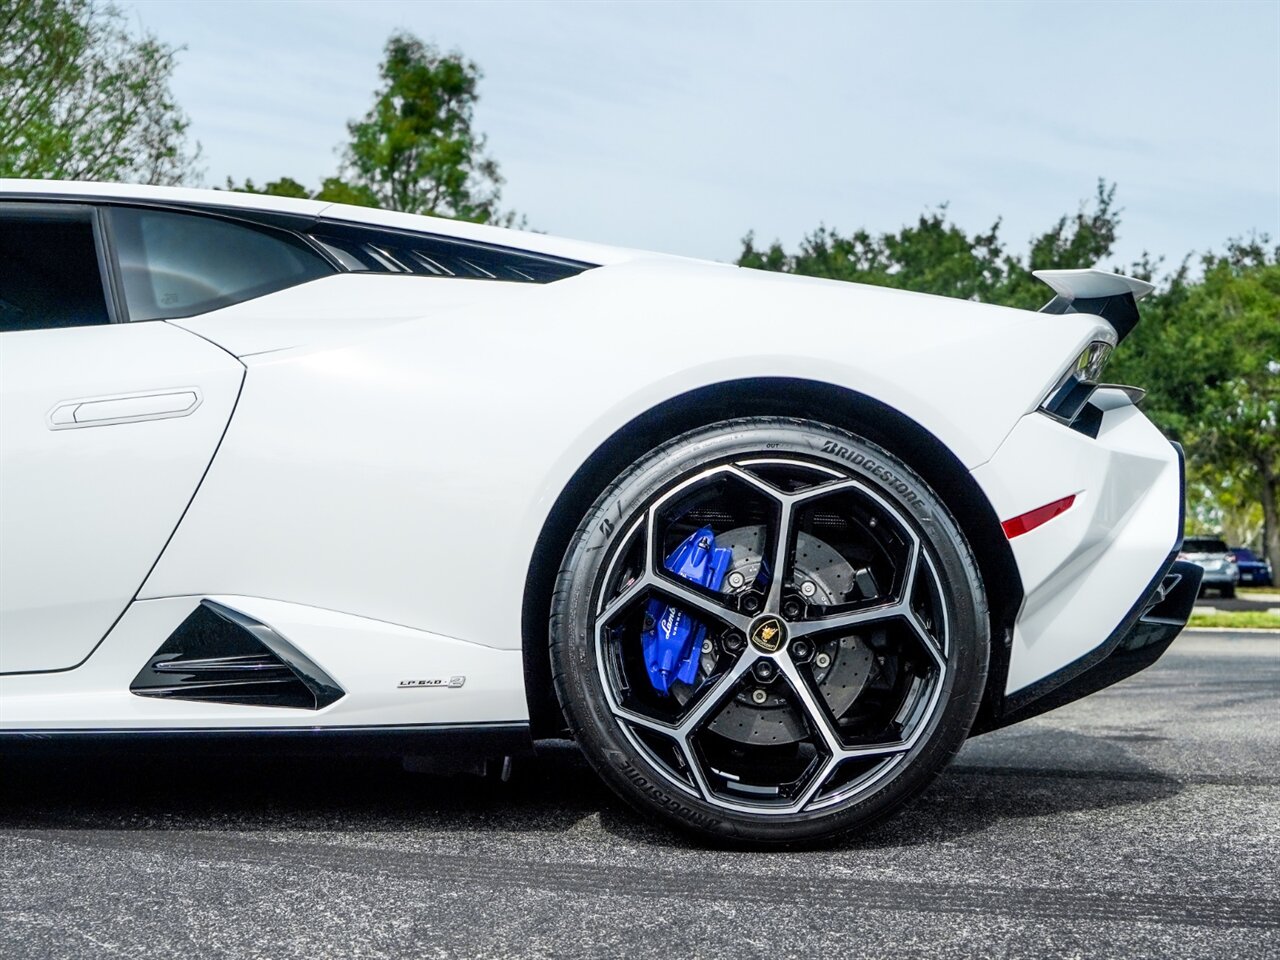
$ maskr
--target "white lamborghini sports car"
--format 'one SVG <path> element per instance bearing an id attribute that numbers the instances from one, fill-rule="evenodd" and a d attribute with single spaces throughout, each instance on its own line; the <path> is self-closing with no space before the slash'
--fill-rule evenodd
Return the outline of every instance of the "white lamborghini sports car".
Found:
<path id="1" fill-rule="evenodd" d="M 529 751 L 538 738 L 572 737 L 611 788 L 643 812 L 724 842 L 792 844 L 859 828 L 918 794 L 969 737 L 1067 703 L 1151 664 L 1181 630 L 1196 595 L 1201 568 L 1178 561 L 1183 495 L 1181 455 L 1137 409 L 1141 390 L 1102 382 L 1105 359 L 1136 322 L 1147 283 L 1093 270 L 1045 272 L 1047 307 L 1035 312 L 791 276 L 398 213 L 232 193 L 62 182 L 0 181 L 0 750 L 162 742 L 183 750 L 376 751 L 432 769 L 469 769 Z"/>

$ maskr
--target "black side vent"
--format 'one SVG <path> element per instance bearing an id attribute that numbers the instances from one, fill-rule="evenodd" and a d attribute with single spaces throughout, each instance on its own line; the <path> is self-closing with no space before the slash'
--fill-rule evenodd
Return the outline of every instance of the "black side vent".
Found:
<path id="1" fill-rule="evenodd" d="M 396 273 L 429 277 L 469 279 L 545 284 L 573 276 L 591 268 L 591 264 L 514 249 L 425 234 L 408 233 L 323 221 L 310 230 L 310 237 L 348 272 Z"/>
<path id="2" fill-rule="evenodd" d="M 322 669 L 285 640 L 269 626 L 213 601 L 204 600 L 176 629 L 132 682 L 130 691 L 141 696 L 247 705 L 286 707 L 313 710 L 321 709 L 343 696 L 344 692 Z"/>
<path id="3" fill-rule="evenodd" d="M 1074 419 L 1069 424 L 1070 428 L 1096 440 L 1098 436 L 1103 418 L 1103 410 L 1092 403 L 1086 402 Z"/>

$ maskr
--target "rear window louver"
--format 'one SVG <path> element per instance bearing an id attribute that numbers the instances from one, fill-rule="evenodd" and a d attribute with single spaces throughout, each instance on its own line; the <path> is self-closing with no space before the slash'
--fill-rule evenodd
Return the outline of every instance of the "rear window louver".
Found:
<path id="1" fill-rule="evenodd" d="M 549 283 L 577 275 L 595 265 L 511 248 L 469 242 L 440 236 L 374 229 L 331 222 L 320 222 L 307 235 L 346 271 L 524 283 Z"/>

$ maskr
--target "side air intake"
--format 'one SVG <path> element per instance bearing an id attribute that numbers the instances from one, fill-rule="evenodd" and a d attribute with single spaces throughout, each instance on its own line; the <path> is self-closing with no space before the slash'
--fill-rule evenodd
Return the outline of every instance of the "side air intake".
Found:
<path id="1" fill-rule="evenodd" d="M 307 234 L 347 271 L 413 275 L 429 277 L 544 284 L 575 276 L 594 266 L 588 263 L 521 250 L 445 237 L 396 231 L 322 220 Z"/>
<path id="2" fill-rule="evenodd" d="M 318 710 L 340 699 L 345 693 L 323 670 L 267 625 L 212 600 L 204 600 L 174 631 L 132 682 L 130 690 L 140 696 L 234 704 Z"/>

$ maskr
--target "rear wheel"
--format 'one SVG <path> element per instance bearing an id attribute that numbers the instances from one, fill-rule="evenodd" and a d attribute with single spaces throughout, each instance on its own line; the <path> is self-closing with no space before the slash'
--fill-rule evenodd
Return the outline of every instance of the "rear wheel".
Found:
<path id="1" fill-rule="evenodd" d="M 553 602 L 551 640 L 556 687 L 567 719 L 588 758 L 614 790 L 636 806 L 703 835 L 760 843 L 792 843 L 852 830 L 884 815 L 922 789 L 962 744 L 974 718 L 985 680 L 989 635 L 985 598 L 976 564 L 956 524 L 936 495 L 895 456 L 840 429 L 805 421 L 752 417 L 704 427 L 654 450 L 627 469 L 588 511 L 565 557 Z"/>

